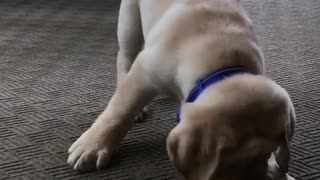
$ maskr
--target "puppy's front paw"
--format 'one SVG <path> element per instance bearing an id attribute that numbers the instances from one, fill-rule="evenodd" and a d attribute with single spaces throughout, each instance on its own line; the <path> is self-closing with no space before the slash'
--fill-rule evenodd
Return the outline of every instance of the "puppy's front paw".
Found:
<path id="1" fill-rule="evenodd" d="M 69 153 L 68 162 L 75 170 L 80 171 L 91 171 L 97 169 L 102 169 L 106 167 L 110 159 L 112 152 L 111 148 L 108 144 L 106 139 L 100 131 L 95 128 L 91 127 L 76 140 L 68 150 Z"/>

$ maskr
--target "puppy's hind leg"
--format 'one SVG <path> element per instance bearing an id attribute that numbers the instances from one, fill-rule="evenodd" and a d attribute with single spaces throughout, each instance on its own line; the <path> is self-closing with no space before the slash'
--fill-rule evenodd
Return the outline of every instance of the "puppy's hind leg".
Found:
<path id="1" fill-rule="evenodd" d="M 138 53 L 142 50 L 144 41 L 143 36 L 141 20 L 139 8 L 139 0 L 122 0 L 120 8 L 117 33 L 118 39 L 119 49 L 117 59 L 117 84 L 119 84 L 127 75 Z M 144 107 L 142 111 L 136 116 L 135 121 L 142 121 L 148 111 L 148 107 Z"/>

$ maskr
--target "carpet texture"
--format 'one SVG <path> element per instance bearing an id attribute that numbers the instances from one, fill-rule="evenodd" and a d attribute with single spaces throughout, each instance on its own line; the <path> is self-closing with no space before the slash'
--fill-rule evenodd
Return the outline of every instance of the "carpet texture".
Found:
<path id="1" fill-rule="evenodd" d="M 175 179 L 179 177 L 173 166 L 168 160 L 165 145 L 166 135 L 175 125 L 175 103 L 168 99 L 156 98 L 151 105 L 151 111 L 146 121 L 135 125 L 121 145 L 119 152 L 115 155 L 109 168 L 103 171 L 79 174 L 66 164 L 68 147 L 95 119 L 105 107 L 115 88 L 115 69 L 117 48 L 116 29 L 119 0 L 0 0 L 0 179 L 28 179 L 32 180 L 43 179 L 109 179 L 120 180 Z M 320 0 L 241 0 L 254 22 L 260 45 L 265 53 L 267 74 L 289 91 L 294 103 L 298 121 L 292 149 L 291 174 L 299 180 L 320 180 L 320 45 Z"/>

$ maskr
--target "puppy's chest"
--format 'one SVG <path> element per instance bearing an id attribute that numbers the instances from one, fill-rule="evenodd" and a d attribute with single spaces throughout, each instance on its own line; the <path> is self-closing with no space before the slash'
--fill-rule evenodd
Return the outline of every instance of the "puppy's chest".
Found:
<path id="1" fill-rule="evenodd" d="M 157 91 L 158 89 L 159 94 L 171 97 L 179 97 L 181 93 L 180 92 L 178 83 L 175 77 L 176 77 L 176 68 L 171 66 L 170 68 L 170 64 L 171 63 L 167 64 L 165 62 L 161 65 L 155 66 L 153 67 L 155 68 L 151 76 L 152 77 L 152 81 L 156 87 Z"/>

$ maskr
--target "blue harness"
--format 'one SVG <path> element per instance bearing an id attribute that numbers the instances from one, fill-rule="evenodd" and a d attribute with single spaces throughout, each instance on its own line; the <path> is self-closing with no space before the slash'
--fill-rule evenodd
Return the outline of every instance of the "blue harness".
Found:
<path id="1" fill-rule="evenodd" d="M 207 87 L 224 79 L 232 76 L 237 74 L 248 73 L 250 72 L 245 68 L 241 67 L 232 67 L 230 68 L 222 69 L 222 70 L 215 72 L 207 77 L 198 81 L 197 84 L 192 90 L 189 94 L 186 100 L 186 102 L 190 103 L 195 101 L 198 97 Z M 180 122 L 181 118 L 181 114 L 180 109 L 177 113 L 177 119 L 178 123 Z"/>

